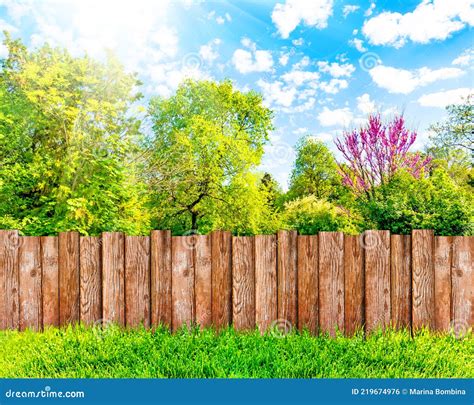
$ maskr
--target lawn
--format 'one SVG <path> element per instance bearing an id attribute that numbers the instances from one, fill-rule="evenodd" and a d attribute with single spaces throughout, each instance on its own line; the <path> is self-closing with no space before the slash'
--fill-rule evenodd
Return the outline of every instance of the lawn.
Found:
<path id="1" fill-rule="evenodd" d="M 228 328 L 218 333 L 211 330 L 183 330 L 173 334 L 162 328 L 151 331 L 143 329 L 125 330 L 114 326 L 106 328 L 76 326 L 63 329 L 51 328 L 42 333 L 7 331 L 0 332 L 0 377 L 75 378 L 209 378 L 213 377 L 242 378 L 391 378 L 395 377 L 412 378 L 474 377 L 474 366 L 471 360 L 474 352 L 474 340 L 472 334 L 459 340 L 450 335 L 436 335 L 427 331 L 419 331 L 413 339 L 406 331 L 394 331 L 378 332 L 366 337 L 360 335 L 350 338 L 339 336 L 333 339 L 326 336 L 315 337 L 305 333 L 292 333 L 283 337 L 269 334 L 262 336 L 256 331 L 240 333 Z"/>

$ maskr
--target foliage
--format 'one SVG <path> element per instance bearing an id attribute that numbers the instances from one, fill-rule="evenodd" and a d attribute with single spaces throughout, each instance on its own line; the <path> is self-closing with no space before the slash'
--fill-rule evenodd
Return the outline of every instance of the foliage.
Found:
<path id="1" fill-rule="evenodd" d="M 317 199 L 326 199 L 330 201 L 336 200 L 344 191 L 338 171 L 338 167 L 333 154 L 323 142 L 316 140 L 312 137 L 301 138 L 296 147 L 296 158 L 290 180 L 290 185 L 287 197 L 290 200 L 310 195 L 314 195 Z"/>
<path id="2" fill-rule="evenodd" d="M 140 198 L 141 185 L 137 183 L 135 168 L 131 156 L 135 148 L 140 122 L 131 112 L 131 106 L 140 96 L 133 93 L 138 80 L 124 72 L 122 67 L 111 55 L 104 64 L 96 62 L 87 57 L 73 57 L 66 51 L 45 46 L 35 51 L 29 51 L 18 41 L 13 41 L 8 36 L 5 42 L 10 54 L 3 61 L 0 76 L 0 228 L 17 228 L 26 234 L 49 234 L 65 230 L 77 230 L 85 234 L 109 230 L 122 230 L 132 233 L 139 232 L 146 226 L 147 218 L 141 209 Z"/>
<path id="3" fill-rule="evenodd" d="M 427 149 L 427 153 L 433 157 L 432 164 L 431 163 L 432 168 L 443 168 L 456 183 L 461 186 L 471 188 L 469 191 L 472 192 L 472 187 L 474 187 L 474 172 L 473 163 L 470 154 L 467 150 L 459 148 L 454 149 L 431 146 Z"/>
<path id="4" fill-rule="evenodd" d="M 262 336 L 258 331 L 238 332 L 228 328 L 217 333 L 209 329 L 182 330 L 173 335 L 162 327 L 152 331 L 143 329 L 122 329 L 112 326 L 105 329 L 79 327 L 63 329 L 47 329 L 44 333 L 0 331 L 0 377 L 5 378 L 455 378 L 474 378 L 474 368 L 471 359 L 474 341 L 471 334 L 460 340 L 448 334 L 433 334 L 426 331 L 419 331 L 412 337 L 408 331 L 395 331 L 375 332 L 365 337 L 361 333 L 352 338 L 340 336 L 332 338 L 325 335 L 311 336 L 307 333 L 293 332 L 283 338 L 266 334 Z"/>
<path id="5" fill-rule="evenodd" d="M 361 220 L 348 210 L 341 207 L 336 206 L 330 202 L 316 198 L 316 196 L 311 195 L 309 196 L 300 198 L 285 204 L 285 212 L 284 216 L 287 226 L 292 229 L 296 229 L 301 234 L 315 234 L 321 231 L 342 231 L 348 233 L 356 233 L 358 229 L 357 223 Z"/>
<path id="6" fill-rule="evenodd" d="M 403 171 L 396 174 L 388 184 L 381 186 L 376 198 L 369 201 L 360 199 L 360 209 L 369 222 L 366 226 L 389 230 L 394 233 L 409 234 L 412 229 L 433 229 L 437 235 L 472 235 L 472 226 L 474 219 L 474 202 L 473 195 L 464 188 L 456 184 L 442 168 L 434 169 L 430 177 L 426 178 L 415 179 L 410 173 Z"/>
<path id="7" fill-rule="evenodd" d="M 155 226 L 159 228 L 172 228 L 175 233 L 182 233 L 195 228 L 205 232 L 218 228 L 232 229 L 238 233 L 257 232 L 264 224 L 267 213 L 266 196 L 259 187 L 259 182 L 255 170 L 261 160 L 264 145 L 272 128 L 272 112 L 262 105 L 262 96 L 252 91 L 244 93 L 234 89 L 230 80 L 219 83 L 206 81 L 197 82 L 188 80 L 181 85 L 173 96 L 166 98 L 154 98 L 150 105 L 150 113 L 153 123 L 154 137 L 149 146 L 150 154 L 147 174 L 153 194 L 152 205 Z"/>
<path id="8" fill-rule="evenodd" d="M 355 193 L 360 194 L 365 193 L 369 198 L 375 196 L 376 187 L 386 185 L 399 170 L 403 169 L 410 173 L 413 177 L 418 178 L 423 170 L 430 163 L 430 157 L 422 158 L 419 153 L 409 153 L 410 148 L 416 140 L 417 133 L 406 128 L 403 116 L 397 116 L 387 124 L 383 124 L 379 115 L 371 115 L 367 125 L 351 132 L 345 132 L 341 139 L 336 140 L 336 145 L 346 160 L 345 164 L 339 164 L 344 184 L 348 185 Z"/>
<path id="9" fill-rule="evenodd" d="M 434 134 L 429 138 L 435 147 L 447 150 L 458 149 L 463 149 L 469 152 L 472 158 L 474 151 L 474 94 L 470 94 L 461 104 L 448 105 L 446 109 L 449 117 L 443 122 L 439 122 L 431 126 L 430 129 Z"/>

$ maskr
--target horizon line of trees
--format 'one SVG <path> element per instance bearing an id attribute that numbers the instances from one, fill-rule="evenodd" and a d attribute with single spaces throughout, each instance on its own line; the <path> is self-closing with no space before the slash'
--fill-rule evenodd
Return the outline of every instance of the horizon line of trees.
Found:
<path id="1" fill-rule="evenodd" d="M 73 57 L 65 50 L 47 45 L 31 50 L 7 35 L 5 43 L 10 53 L 1 61 L 0 80 L 0 229 L 19 229 L 24 235 L 48 235 L 70 230 L 92 235 L 107 231 L 121 231 L 131 234 L 145 234 L 152 229 L 171 229 L 173 234 L 206 233 L 215 229 L 226 229 L 240 235 L 274 232 L 279 229 L 295 229 L 305 235 L 329 230 L 358 233 L 366 229 L 387 229 L 394 233 L 407 233 L 416 228 L 431 228 L 438 235 L 470 235 L 474 234 L 473 173 L 473 96 L 468 97 L 462 104 L 447 107 L 448 119 L 432 125 L 430 144 L 423 152 L 411 152 L 417 133 L 406 127 L 403 115 L 384 122 L 378 114 L 370 115 L 365 126 L 341 133 L 335 144 L 345 159 L 338 162 L 328 146 L 309 135 L 299 140 L 289 186 L 285 193 L 272 175 L 258 171 L 273 124 L 273 112 L 263 104 L 262 95 L 254 91 L 243 92 L 234 88 L 230 79 L 219 82 L 186 80 L 171 97 L 152 97 L 146 108 L 141 105 L 140 82 L 135 75 L 127 73 L 111 53 L 103 63 L 85 56 Z"/>

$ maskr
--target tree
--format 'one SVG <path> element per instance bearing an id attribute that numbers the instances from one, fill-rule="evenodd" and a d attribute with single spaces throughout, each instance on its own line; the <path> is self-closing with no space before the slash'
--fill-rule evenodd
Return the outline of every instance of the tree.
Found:
<path id="1" fill-rule="evenodd" d="M 137 181 L 133 155 L 138 139 L 140 122 L 131 113 L 131 106 L 141 96 L 134 91 L 138 83 L 135 77 L 125 73 L 121 65 L 110 54 L 105 64 L 97 63 L 86 56 L 74 58 L 67 51 L 46 45 L 30 52 L 22 43 L 7 36 L 5 43 L 10 53 L 3 61 L 0 76 L 0 228 L 18 228 L 26 234 L 49 234 L 67 230 L 77 230 L 85 234 L 96 234 L 105 230 L 123 230 L 129 232 L 139 232 L 147 227 L 146 213 L 141 210 L 140 194 L 141 186 Z"/>
<path id="2" fill-rule="evenodd" d="M 374 227 L 389 230 L 394 233 L 409 234 L 414 229 L 433 229 L 436 235 L 472 235 L 473 231 L 472 226 L 474 222 L 474 201 L 471 193 L 456 183 L 442 167 L 433 170 L 429 177 L 416 179 L 408 171 L 404 170 L 397 172 L 390 182 L 382 186 L 383 190 L 373 199 L 360 204 L 360 209 L 366 219 L 368 227 Z"/>
<path id="3" fill-rule="evenodd" d="M 208 231 L 220 227 L 245 233 L 256 231 L 263 224 L 266 198 L 259 188 L 259 181 L 255 170 L 261 160 L 264 145 L 272 128 L 272 112 L 262 105 L 262 96 L 252 91 L 245 93 L 235 90 L 230 81 L 216 82 L 188 80 L 178 87 L 175 95 L 168 98 L 155 97 L 150 104 L 150 113 L 153 123 L 154 137 L 149 143 L 150 159 L 146 177 L 153 194 L 152 204 L 154 216 L 154 224 L 159 227 L 171 227 L 177 234 L 192 230 Z"/>
<path id="4" fill-rule="evenodd" d="M 397 116 L 386 125 L 383 124 L 379 115 L 370 115 L 368 125 L 351 132 L 345 132 L 342 138 L 336 140 L 336 145 L 343 155 L 347 162 L 338 165 L 343 179 L 343 183 L 350 187 L 356 194 L 365 194 L 369 199 L 374 198 L 378 186 L 386 185 L 395 175 L 400 170 L 405 170 L 417 179 L 430 162 L 430 157 L 422 157 L 420 153 L 410 153 L 409 150 L 415 141 L 417 136 L 416 132 L 406 129 L 403 116 Z"/>
<path id="5" fill-rule="evenodd" d="M 300 140 L 296 147 L 296 158 L 290 181 L 290 185 L 288 193 L 288 199 L 300 198 L 305 196 L 312 195 L 319 199 L 335 200 L 342 192 L 342 187 L 337 164 L 334 156 L 324 143 L 310 136 Z"/>
<path id="6" fill-rule="evenodd" d="M 286 226 L 291 229 L 295 229 L 301 234 L 316 234 L 321 231 L 340 231 L 348 233 L 358 233 L 360 218 L 349 210 L 337 206 L 325 200 L 318 199 L 313 195 L 309 195 L 286 203 L 284 217 Z"/>
<path id="7" fill-rule="evenodd" d="M 436 123 L 429 128 L 434 133 L 430 138 L 435 147 L 446 150 L 463 149 L 471 153 L 471 160 L 474 153 L 474 93 L 466 97 L 465 102 L 458 105 L 450 105 L 446 107 L 448 117 L 445 121 Z"/>

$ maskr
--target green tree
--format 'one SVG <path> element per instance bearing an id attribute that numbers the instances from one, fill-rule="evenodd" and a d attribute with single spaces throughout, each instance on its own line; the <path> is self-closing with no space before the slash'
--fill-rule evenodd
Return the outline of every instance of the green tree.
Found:
<path id="1" fill-rule="evenodd" d="M 366 228 L 375 227 L 379 229 L 387 229 L 394 233 L 409 234 L 412 229 L 434 229 L 436 235 L 471 235 L 473 230 L 472 226 L 474 219 L 474 200 L 471 193 L 456 183 L 442 167 L 433 170 L 429 177 L 415 178 L 405 171 L 401 171 L 394 176 L 390 182 L 380 188 L 376 198 L 369 201 L 359 201 L 360 209 L 367 221 Z"/>
<path id="2" fill-rule="evenodd" d="M 310 195 L 314 195 L 318 199 L 328 199 L 330 202 L 336 200 L 344 191 L 341 182 L 341 177 L 338 173 L 338 167 L 333 154 L 323 142 L 316 140 L 313 137 L 310 136 L 300 139 L 296 147 L 296 158 L 290 180 L 290 185 L 287 198 L 290 200 Z"/>
<path id="3" fill-rule="evenodd" d="M 435 147 L 449 150 L 458 149 L 464 149 L 471 153 L 471 159 L 474 153 L 474 93 L 465 98 L 463 103 L 456 105 L 457 104 L 446 106 L 448 116 L 446 120 L 435 124 L 429 128 L 434 133 L 430 138 Z"/>
<path id="4" fill-rule="evenodd" d="M 85 234 L 95 234 L 105 230 L 123 230 L 129 232 L 139 232 L 147 226 L 147 218 L 141 207 L 140 192 L 142 187 L 138 184 L 133 156 L 138 140 L 140 123 L 131 112 L 132 105 L 141 96 L 134 91 L 138 83 L 134 76 L 126 74 L 120 64 L 110 54 L 105 64 L 96 62 L 87 57 L 72 57 L 67 51 L 46 45 L 30 52 L 22 43 L 7 36 L 5 43 L 10 53 L 3 61 L 0 76 L 0 228 L 18 228 L 27 234 L 49 234 L 67 230 L 77 230 Z"/>
<path id="5" fill-rule="evenodd" d="M 232 229 L 238 233 L 258 232 L 263 226 L 268 209 L 266 195 L 259 187 L 259 178 L 255 170 L 261 160 L 264 145 L 268 139 L 268 134 L 272 128 L 272 112 L 262 104 L 262 96 L 252 91 L 245 93 L 235 90 L 231 82 L 188 81 L 180 85 L 175 94 L 168 98 L 155 97 L 150 104 L 150 115 L 153 122 L 154 136 L 147 146 L 150 152 L 149 165 L 146 173 L 152 192 L 152 205 L 155 227 L 170 227 L 176 234 L 192 230 L 207 231 L 218 228 Z"/>
<path id="6" fill-rule="evenodd" d="M 301 234 L 316 234 L 321 231 L 340 231 L 348 233 L 357 233 L 359 228 L 360 217 L 350 211 L 325 200 L 320 200 L 313 195 L 309 195 L 286 203 L 284 216 L 285 224 L 288 228 L 297 230 Z"/>

